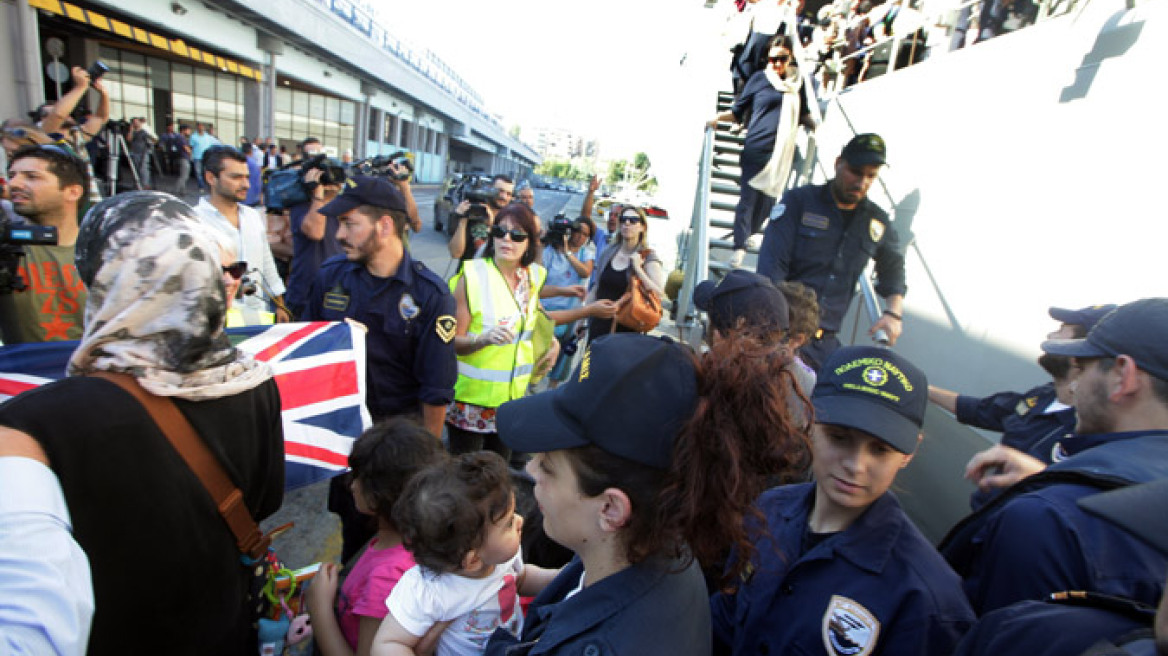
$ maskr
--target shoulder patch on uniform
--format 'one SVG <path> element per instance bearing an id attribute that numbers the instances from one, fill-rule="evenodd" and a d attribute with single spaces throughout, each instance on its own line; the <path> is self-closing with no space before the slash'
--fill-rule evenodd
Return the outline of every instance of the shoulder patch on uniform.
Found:
<path id="1" fill-rule="evenodd" d="M 1029 413 L 1036 405 L 1038 400 L 1038 396 L 1032 396 L 1019 401 L 1016 407 L 1016 415 L 1023 416 Z"/>
<path id="2" fill-rule="evenodd" d="M 451 315 L 440 315 L 435 322 L 435 329 L 438 336 L 445 343 L 449 343 L 454 339 L 457 327 L 457 320 Z"/>
<path id="3" fill-rule="evenodd" d="M 870 222 L 869 231 L 872 241 L 879 242 L 882 238 L 884 234 L 886 226 L 879 219 L 873 218 Z"/>
<path id="4" fill-rule="evenodd" d="M 834 594 L 822 619 L 822 636 L 825 649 L 828 654 L 835 656 L 867 656 L 872 653 L 877 643 L 880 630 L 880 624 L 868 609 L 852 599 Z"/>
<path id="5" fill-rule="evenodd" d="M 801 219 L 802 225 L 822 230 L 828 229 L 830 225 L 830 219 L 825 216 L 808 212 L 804 212 Z"/>

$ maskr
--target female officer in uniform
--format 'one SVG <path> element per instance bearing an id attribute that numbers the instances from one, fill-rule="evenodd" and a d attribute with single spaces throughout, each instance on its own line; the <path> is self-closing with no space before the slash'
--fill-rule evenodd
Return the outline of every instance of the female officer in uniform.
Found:
<path id="1" fill-rule="evenodd" d="M 534 496 L 544 512 L 545 534 L 577 555 L 531 604 L 518 646 L 515 637 L 498 630 L 487 647 L 487 656 L 528 654 L 709 656 L 711 637 L 707 588 L 699 566 L 722 560 L 731 545 L 749 552 L 756 537 L 741 520 L 771 475 L 790 473 L 806 460 L 806 438 L 790 415 L 787 399 L 794 387 L 784 367 L 792 361 L 792 351 L 751 337 L 744 331 L 719 340 L 699 362 L 684 346 L 638 334 L 603 335 L 589 346 L 575 374 L 558 389 L 502 405 L 498 419 L 501 439 L 514 448 L 536 454 L 526 468 L 535 480 Z"/>
<path id="2" fill-rule="evenodd" d="M 812 430 L 813 483 L 779 487 L 766 492 L 756 504 L 767 521 L 768 536 L 758 544 L 755 555 L 733 589 L 715 594 L 711 600 L 716 653 L 864 655 L 949 654 L 975 619 L 955 573 L 910 522 L 889 490 L 899 470 L 908 465 L 918 444 L 927 403 L 927 379 L 919 369 L 892 351 L 871 347 L 845 347 L 833 353 L 822 370 L 812 398 L 817 420 Z"/>

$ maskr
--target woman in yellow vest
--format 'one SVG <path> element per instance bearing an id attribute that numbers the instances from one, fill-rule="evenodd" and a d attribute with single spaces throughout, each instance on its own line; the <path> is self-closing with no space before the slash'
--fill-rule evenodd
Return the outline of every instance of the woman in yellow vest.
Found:
<path id="1" fill-rule="evenodd" d="M 535 261 L 539 253 L 538 236 L 534 215 L 525 205 L 513 204 L 496 214 L 490 240 L 482 258 L 465 261 L 461 271 L 449 282 L 456 300 L 456 335 L 454 339 L 459 374 L 455 389 L 455 400 L 449 407 L 446 420 L 450 451 L 455 454 L 487 449 L 509 458 L 510 450 L 497 438 L 495 410 L 505 402 L 525 396 L 533 371 L 553 363 L 559 349 L 552 348 L 539 363 L 535 363 L 532 331 L 539 308 L 539 295 L 546 279 L 546 270 Z"/>

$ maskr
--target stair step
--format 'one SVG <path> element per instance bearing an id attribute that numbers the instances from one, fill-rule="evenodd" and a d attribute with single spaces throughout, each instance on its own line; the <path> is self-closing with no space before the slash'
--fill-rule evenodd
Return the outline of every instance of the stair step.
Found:
<path id="1" fill-rule="evenodd" d="M 712 228 L 727 229 L 732 230 L 734 226 L 734 219 L 708 219 L 708 225 Z"/>
<path id="2" fill-rule="evenodd" d="M 717 169 L 711 169 L 710 173 L 711 179 L 725 180 L 729 181 L 737 185 L 741 174 L 729 171 Z"/>
<path id="3" fill-rule="evenodd" d="M 708 243 L 711 249 L 718 249 L 733 250 L 733 241 L 729 239 L 710 239 Z M 745 250 L 750 254 L 758 254 L 759 250 L 758 248 L 752 247 L 749 244 Z"/>
<path id="4" fill-rule="evenodd" d="M 727 134 L 724 135 L 719 133 L 715 135 L 715 141 L 717 142 L 735 144 L 740 146 L 744 144 L 745 137 L 739 136 L 734 136 Z"/>
<path id="5" fill-rule="evenodd" d="M 731 195 L 737 197 L 740 193 L 738 185 L 716 184 L 710 184 L 710 193 Z"/>
<path id="6" fill-rule="evenodd" d="M 711 164 L 716 168 L 724 170 L 730 168 L 740 169 L 740 164 L 738 158 L 724 157 L 714 157 Z"/>
<path id="7" fill-rule="evenodd" d="M 711 201 L 709 204 L 709 208 L 715 210 L 722 210 L 732 212 L 734 212 L 738 202 L 733 202 Z"/>

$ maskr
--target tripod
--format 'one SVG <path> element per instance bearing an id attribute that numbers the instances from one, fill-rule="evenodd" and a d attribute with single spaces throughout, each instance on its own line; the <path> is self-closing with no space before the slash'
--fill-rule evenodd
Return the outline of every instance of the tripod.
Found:
<path id="1" fill-rule="evenodd" d="M 135 190 L 143 190 L 136 164 L 130 154 L 129 148 L 122 133 L 112 125 L 107 128 L 107 143 L 109 155 L 107 167 L 107 175 L 108 195 L 112 197 L 118 193 L 117 186 L 118 170 L 123 153 L 129 162 L 130 168 L 135 184 Z"/>

